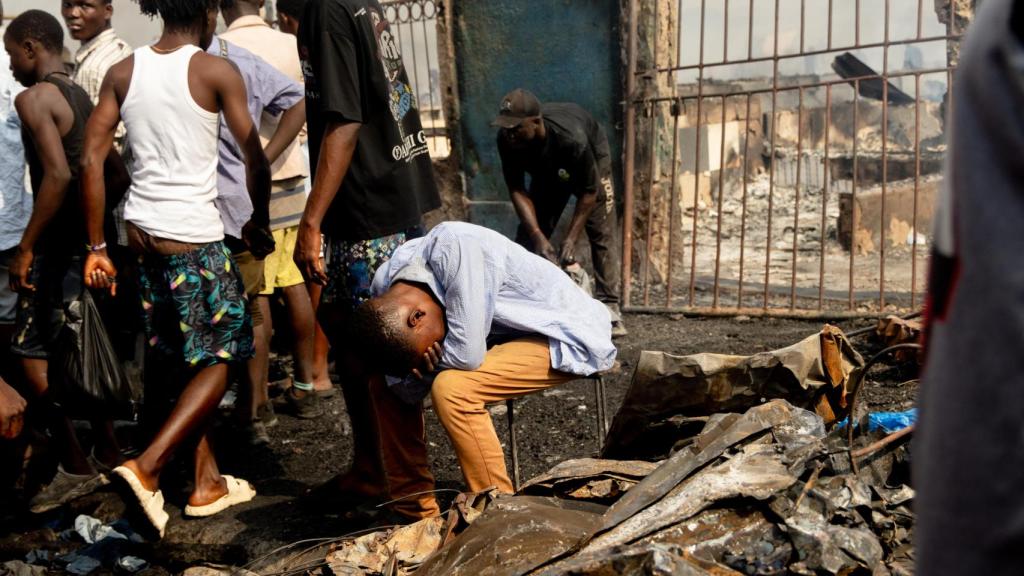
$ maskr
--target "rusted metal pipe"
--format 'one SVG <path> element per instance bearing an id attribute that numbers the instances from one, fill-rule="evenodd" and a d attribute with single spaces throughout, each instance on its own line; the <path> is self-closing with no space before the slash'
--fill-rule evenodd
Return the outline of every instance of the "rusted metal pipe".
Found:
<path id="1" fill-rule="evenodd" d="M 875 317 L 874 313 L 844 310 L 810 309 L 805 310 L 799 309 L 751 307 L 727 308 L 714 309 L 710 307 L 690 306 L 675 306 L 671 307 L 653 306 L 630 306 L 623 307 L 623 311 L 629 313 L 652 314 L 678 314 L 691 317 L 704 317 L 725 318 L 739 316 L 748 316 L 754 318 L 771 318 L 809 320 L 836 320 L 870 318 Z"/>
<path id="2" fill-rule="evenodd" d="M 881 439 L 863 448 L 851 452 L 851 458 L 855 460 L 864 458 L 873 454 L 879 450 L 911 434 L 915 431 L 916 425 L 911 425 L 907 427 L 892 433 Z"/>

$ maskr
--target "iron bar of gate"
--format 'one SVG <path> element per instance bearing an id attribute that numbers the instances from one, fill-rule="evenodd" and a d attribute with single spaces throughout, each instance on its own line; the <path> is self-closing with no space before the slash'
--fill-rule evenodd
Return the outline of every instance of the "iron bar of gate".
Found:
<path id="1" fill-rule="evenodd" d="M 624 107 L 624 128 L 625 132 L 624 155 L 624 184 L 622 242 L 622 267 L 621 290 L 622 302 L 626 307 L 630 306 L 632 287 L 632 234 L 634 210 L 634 180 L 636 137 L 635 131 L 636 121 L 636 105 L 634 101 L 636 84 L 637 44 L 638 29 L 637 20 L 637 0 L 629 0 L 628 5 L 627 63 L 626 88 Z"/>
<path id="2" fill-rule="evenodd" d="M 859 131 L 859 102 L 860 80 L 857 80 L 854 85 L 853 124 L 852 132 L 853 136 L 852 149 L 853 147 L 853 166 L 851 198 L 851 206 L 855 205 L 858 181 L 858 175 L 859 167 L 858 163 L 859 157 L 858 151 Z M 855 257 L 857 249 L 856 244 L 855 232 L 851 229 L 850 249 L 849 254 L 849 277 L 848 306 L 849 310 L 854 310 L 855 264 Z"/>
<path id="3" fill-rule="evenodd" d="M 667 294 L 671 295 L 672 285 L 672 276 L 671 272 L 674 250 L 674 229 L 677 204 L 677 175 L 679 140 L 678 129 L 679 119 L 682 109 L 679 102 L 673 102 L 671 110 L 673 117 L 672 163 L 670 185 L 670 199 L 668 229 L 668 243 L 666 269 L 668 271 L 666 286 Z M 665 301 L 670 301 L 670 295 Z"/>
<path id="4" fill-rule="evenodd" d="M 866 80 L 891 79 L 906 77 L 912 77 L 918 74 L 924 75 L 951 72 L 949 68 L 930 68 L 913 71 L 893 72 L 884 77 L 880 74 L 874 74 L 830 80 L 821 80 L 813 82 L 802 83 L 798 86 L 775 88 L 770 87 L 741 90 L 727 93 L 731 96 L 770 94 L 774 91 L 778 92 L 795 91 L 800 87 L 805 89 L 818 88 L 823 88 L 827 86 L 846 85 Z M 698 95 L 693 94 L 681 96 L 677 95 L 671 96 L 647 97 L 638 102 L 643 103 L 665 102 L 677 100 L 696 100 Z M 700 95 L 701 98 L 721 97 L 720 94 Z"/>
<path id="5" fill-rule="evenodd" d="M 703 116 L 702 112 L 704 76 L 704 63 L 705 21 L 706 0 L 701 0 L 699 36 L 699 57 L 700 65 L 697 82 L 698 86 L 697 109 L 695 133 L 695 152 L 692 230 L 690 251 L 689 304 L 693 306 L 695 299 L 696 265 L 696 256 L 698 248 L 697 228 L 698 202 L 700 194 L 700 162 L 701 142 L 700 137 Z M 671 305 L 671 290 L 666 299 L 666 305 Z M 671 268 L 667 273 L 671 276 Z"/>
<path id="6" fill-rule="evenodd" d="M 769 154 L 769 179 L 767 229 L 767 237 L 765 245 L 765 273 L 763 297 L 763 307 L 767 309 L 769 305 L 769 298 L 772 230 L 774 199 L 776 138 L 778 117 L 777 112 L 778 83 L 779 75 L 779 0 L 775 0 L 773 36 L 773 69 L 771 99 L 771 112 L 772 116 L 771 131 L 771 144 Z"/>
<path id="7" fill-rule="evenodd" d="M 751 103 L 751 95 L 747 94 L 746 99 L 745 129 L 744 140 L 744 149 L 742 171 L 742 179 L 743 183 L 741 211 L 740 253 L 739 272 L 739 279 L 737 301 L 737 308 L 742 308 L 743 304 L 743 287 L 745 252 L 746 228 L 748 185 L 748 179 L 746 175 L 747 166 L 749 165 L 749 150 Z"/>
<path id="8" fill-rule="evenodd" d="M 881 184 L 879 246 L 880 271 L 879 276 L 879 312 L 885 309 L 885 272 L 886 250 L 886 228 L 885 224 L 888 175 L 888 132 L 889 116 L 888 97 L 889 83 L 887 79 L 888 67 L 888 48 L 883 48 L 882 91 L 882 122 L 881 163 L 882 179 Z M 890 0 L 884 0 L 884 35 L 883 39 L 887 41 L 890 37 L 889 23 L 890 7 Z"/>
<path id="9" fill-rule="evenodd" d="M 428 31 L 426 23 L 428 18 L 426 11 L 426 6 L 434 6 L 434 17 L 436 20 L 436 6 L 432 3 L 422 5 L 421 14 L 423 17 L 420 21 L 424 42 L 427 46 L 426 53 L 428 85 L 428 93 L 432 111 L 438 109 L 434 100 L 434 78 L 431 72 L 437 64 L 436 59 L 436 55 L 432 66 L 430 44 L 428 40 Z"/>
<path id="10" fill-rule="evenodd" d="M 832 96 L 832 86 L 828 85 L 826 89 L 826 95 L 824 143 L 824 157 L 822 203 L 820 230 L 820 255 L 818 308 L 822 309 L 824 305 L 826 244 L 827 209 L 828 199 L 830 190 L 829 163 L 829 153 L 831 126 Z"/>
<path id="11" fill-rule="evenodd" d="M 645 260 L 644 293 L 643 300 L 645 305 L 649 305 L 650 276 L 649 271 L 653 261 L 651 254 L 651 246 L 653 239 L 653 219 L 652 215 L 654 207 L 654 179 L 656 150 L 652 149 L 649 156 L 648 173 L 648 211 L 647 234 L 645 242 Z M 651 103 L 649 107 L 645 109 L 645 116 L 649 114 L 650 122 L 649 120 L 650 129 L 649 140 L 653 143 L 656 132 L 656 116 L 654 112 L 654 106 L 659 104 Z"/>
<path id="12" fill-rule="evenodd" d="M 791 279 L 790 309 L 796 309 L 796 283 L 799 227 L 800 201 L 803 142 L 804 88 L 799 89 L 797 144 L 796 189 L 794 201 L 793 249 Z"/>
<path id="13" fill-rule="evenodd" d="M 753 57 L 753 26 L 754 0 L 749 0 L 748 23 L 747 61 L 751 60 Z M 678 66 L 679 61 L 677 61 Z"/>
<path id="14" fill-rule="evenodd" d="M 828 18 L 827 43 L 827 47 L 832 50 L 833 42 L 833 0 L 828 0 Z"/>
<path id="15" fill-rule="evenodd" d="M 962 39 L 959 35 L 944 34 L 918 38 L 909 38 L 863 44 L 856 44 L 813 50 L 802 53 L 780 55 L 776 58 L 772 56 L 749 57 L 746 59 L 727 62 L 716 62 L 700 64 L 668 66 L 644 71 L 637 70 L 634 74 L 663 73 L 681 72 L 701 68 L 713 68 L 727 66 L 735 66 L 745 64 L 753 64 L 770 62 L 777 59 L 783 60 L 828 55 L 835 52 L 851 50 L 859 50 L 863 51 L 880 48 L 901 46 Z"/>
<path id="16" fill-rule="evenodd" d="M 628 308 L 628 312 L 641 314 L 658 313 L 680 314 L 686 316 L 723 317 L 744 316 L 812 320 L 825 320 L 854 319 L 875 316 L 875 314 L 847 310 L 809 309 L 767 308 L 761 307 L 713 308 L 706 306 L 632 306 Z"/>
<path id="17" fill-rule="evenodd" d="M 860 28 L 861 0 L 855 0 L 855 46 L 860 46 Z"/>
<path id="18" fill-rule="evenodd" d="M 911 231 L 913 235 L 911 259 L 911 308 L 916 309 L 917 251 L 918 243 L 917 220 L 920 180 L 920 99 L 920 74 L 916 74 L 915 79 L 915 120 L 914 133 L 915 177 L 914 184 L 912 222 Z"/>
<path id="19" fill-rule="evenodd" d="M 715 265 L 715 276 L 713 300 L 713 308 L 717 309 L 719 304 L 719 287 L 722 233 L 722 215 L 723 201 L 725 189 L 724 182 L 724 176 L 726 171 L 725 154 L 727 96 L 723 95 L 721 105 L 722 110 L 720 128 L 719 179 L 717 210 L 716 246 Z"/>
<path id="20" fill-rule="evenodd" d="M 800 0 L 800 10 L 799 51 L 802 54 L 805 50 L 805 22 L 806 4 L 806 0 Z"/>

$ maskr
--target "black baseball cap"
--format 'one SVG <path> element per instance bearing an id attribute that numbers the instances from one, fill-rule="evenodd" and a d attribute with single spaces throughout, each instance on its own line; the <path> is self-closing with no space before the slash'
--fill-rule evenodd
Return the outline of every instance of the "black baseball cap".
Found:
<path id="1" fill-rule="evenodd" d="M 509 129 L 519 126 L 524 119 L 541 115 L 540 102 L 533 93 L 520 88 L 510 92 L 502 98 L 498 114 L 492 122 L 492 126 Z"/>

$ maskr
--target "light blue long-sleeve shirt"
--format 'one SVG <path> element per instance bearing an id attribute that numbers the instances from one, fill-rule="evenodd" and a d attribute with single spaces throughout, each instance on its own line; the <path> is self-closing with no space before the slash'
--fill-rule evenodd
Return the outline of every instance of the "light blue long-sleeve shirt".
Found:
<path id="1" fill-rule="evenodd" d="M 424 237 L 412 240 L 397 249 L 389 261 L 377 270 L 372 286 L 373 295 L 384 294 L 394 282 L 402 280 L 427 285 L 444 307 L 448 328 L 443 344 L 440 365 L 441 369 L 476 370 L 483 362 L 489 342 L 529 335 L 539 335 L 548 337 L 552 369 L 585 376 L 611 368 L 618 352 L 612 342 L 610 316 L 605 306 L 587 295 L 559 268 L 545 259 L 530 252 L 495 231 L 468 223 L 448 222 L 437 226 Z M 388 378 L 389 382 L 400 396 L 413 402 L 426 394 L 428 385 Z"/>
<path id="2" fill-rule="evenodd" d="M 9 58 L 6 52 L 0 51 L 0 250 L 8 250 L 18 244 L 30 218 L 33 206 L 33 198 L 30 190 L 26 185 L 26 164 L 21 131 L 21 124 L 14 106 L 15 97 L 23 90 L 9 70 Z"/>

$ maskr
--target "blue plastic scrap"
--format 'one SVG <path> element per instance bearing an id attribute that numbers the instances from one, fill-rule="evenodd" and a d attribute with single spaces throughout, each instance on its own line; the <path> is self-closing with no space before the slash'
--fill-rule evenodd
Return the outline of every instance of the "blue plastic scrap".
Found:
<path id="1" fill-rule="evenodd" d="M 868 417 L 868 427 L 869 431 L 881 430 L 887 433 L 892 433 L 910 426 L 916 423 L 917 417 L 917 409 L 913 408 L 902 412 L 882 412 L 870 413 Z"/>
<path id="2" fill-rule="evenodd" d="M 913 408 L 908 410 L 900 412 L 877 412 L 869 413 L 867 419 L 869 432 L 881 431 L 887 433 L 892 433 L 908 427 L 916 423 L 917 417 L 917 409 Z M 847 426 L 848 418 L 838 422 L 837 428 L 841 429 Z"/>

